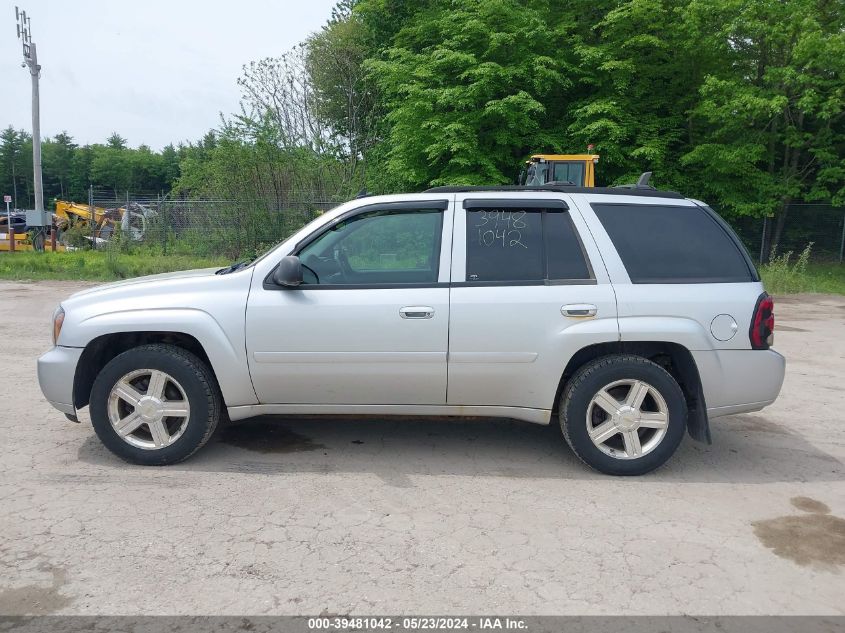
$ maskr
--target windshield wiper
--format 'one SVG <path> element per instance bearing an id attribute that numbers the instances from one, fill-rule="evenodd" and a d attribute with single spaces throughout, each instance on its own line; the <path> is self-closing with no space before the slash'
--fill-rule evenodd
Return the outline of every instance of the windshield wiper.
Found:
<path id="1" fill-rule="evenodd" d="M 231 265 L 220 269 L 215 272 L 215 274 L 219 275 L 231 273 L 241 269 L 245 267 L 250 264 L 254 260 L 249 259 L 243 261 L 234 263 Z"/>

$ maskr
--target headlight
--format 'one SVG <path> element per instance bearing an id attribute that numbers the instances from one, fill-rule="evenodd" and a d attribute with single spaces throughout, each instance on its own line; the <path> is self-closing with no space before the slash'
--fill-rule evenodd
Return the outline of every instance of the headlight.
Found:
<path id="1" fill-rule="evenodd" d="M 56 344 L 60 334 L 65 316 L 65 312 L 60 305 L 55 312 L 53 316 L 53 344 Z"/>

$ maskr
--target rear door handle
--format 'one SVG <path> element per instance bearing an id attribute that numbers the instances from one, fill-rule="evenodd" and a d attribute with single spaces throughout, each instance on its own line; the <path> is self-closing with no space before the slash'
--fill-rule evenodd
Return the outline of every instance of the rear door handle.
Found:
<path id="1" fill-rule="evenodd" d="M 596 316 L 597 312 L 597 306 L 590 304 L 566 304 L 561 309 L 561 313 L 565 316 L 579 318 L 587 318 Z"/>
<path id="2" fill-rule="evenodd" d="M 431 319 L 434 315 L 435 311 L 434 308 L 427 306 L 408 306 L 400 309 L 399 312 L 402 319 Z"/>

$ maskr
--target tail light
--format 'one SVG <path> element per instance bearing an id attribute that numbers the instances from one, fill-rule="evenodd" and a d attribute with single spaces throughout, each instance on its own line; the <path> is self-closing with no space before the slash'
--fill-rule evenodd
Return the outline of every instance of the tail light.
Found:
<path id="1" fill-rule="evenodd" d="M 764 292 L 758 299 L 755 308 L 749 333 L 752 349 L 767 349 L 773 344 L 774 320 L 773 308 L 774 308 L 773 298 Z"/>

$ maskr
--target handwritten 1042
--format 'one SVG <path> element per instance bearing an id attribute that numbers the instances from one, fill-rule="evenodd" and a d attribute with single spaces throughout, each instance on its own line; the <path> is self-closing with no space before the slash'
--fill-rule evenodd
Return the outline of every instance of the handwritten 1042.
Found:
<path id="1" fill-rule="evenodd" d="M 482 209 L 479 213 L 475 227 L 477 231 L 477 241 L 479 245 L 487 247 L 502 247 L 529 248 L 523 241 L 523 230 L 527 228 L 525 219 L 526 212 L 522 210 L 513 211 L 497 210 L 490 211 Z"/>

